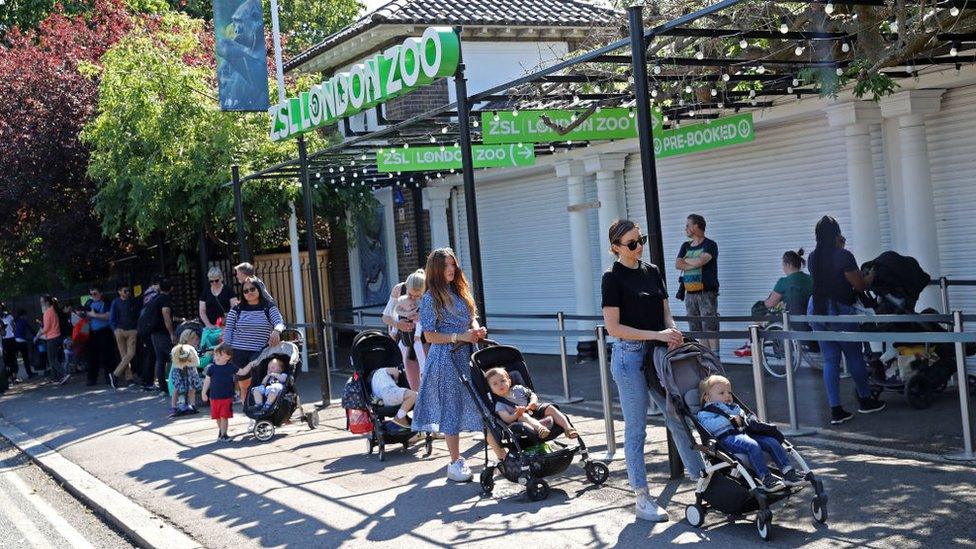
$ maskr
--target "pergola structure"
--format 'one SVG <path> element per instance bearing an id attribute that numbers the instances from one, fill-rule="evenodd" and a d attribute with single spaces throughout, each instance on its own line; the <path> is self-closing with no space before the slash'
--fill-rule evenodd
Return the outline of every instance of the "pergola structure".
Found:
<path id="1" fill-rule="evenodd" d="M 461 150 L 466 212 L 472 280 L 479 309 L 485 311 L 472 145 L 481 139 L 481 113 L 552 108 L 576 110 L 579 123 L 601 107 L 626 107 L 637 119 L 645 202 L 652 257 L 658 263 L 664 262 L 651 122 L 652 108 L 660 111 L 665 128 L 707 121 L 741 110 L 764 109 L 781 102 L 823 93 L 829 80 L 838 86 L 863 76 L 863 69 L 855 66 L 854 45 L 864 37 L 858 26 L 858 8 L 888 6 L 886 0 L 762 0 L 723 0 L 645 29 L 643 7 L 635 6 L 628 9 L 628 36 L 478 93 L 467 94 L 463 57 L 455 75 L 456 101 L 403 120 L 386 120 L 382 105 L 374 107 L 382 129 L 354 134 L 346 122 L 347 140 L 309 154 L 300 135 L 298 157 L 240 177 L 235 166 L 233 171 L 238 227 L 243 256 L 244 234 L 240 187 L 252 179 L 300 179 L 306 197 L 321 185 L 361 188 L 364 194 L 380 187 L 418 188 L 457 170 L 398 173 L 378 172 L 375 157 L 384 149 L 415 146 L 457 147 Z M 911 58 L 879 71 L 889 79 L 909 78 L 930 67 L 976 62 L 976 2 L 969 0 L 943 0 L 932 3 L 898 2 L 888 30 L 879 36 L 892 44 L 904 39 L 898 28 L 908 8 L 930 10 L 928 16 L 957 21 L 942 32 L 933 33 Z M 568 140 L 534 144 L 536 155 L 549 155 L 589 144 Z M 750 26 L 735 27 L 735 18 L 721 16 L 732 9 L 751 6 L 761 15 L 750 18 Z M 846 10 L 848 31 L 824 31 L 824 18 Z M 322 333 L 321 297 L 313 271 L 312 299 L 317 303 L 315 329 Z M 782 13 L 815 13 L 793 28 Z M 310 265 L 316 270 L 314 235 L 309 230 Z M 314 226 L 311 201 L 305 200 L 306 227 Z M 328 395 L 327 368 L 323 368 L 323 395 Z M 649 6 L 653 17 L 657 4 Z"/>

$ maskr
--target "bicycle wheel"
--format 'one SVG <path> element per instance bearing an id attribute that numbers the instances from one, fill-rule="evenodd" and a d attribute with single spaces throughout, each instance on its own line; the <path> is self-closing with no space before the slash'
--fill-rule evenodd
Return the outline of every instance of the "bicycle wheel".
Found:
<path id="1" fill-rule="evenodd" d="M 778 378 L 783 378 L 786 374 L 786 344 L 792 345 L 792 358 L 793 362 L 792 367 L 795 372 L 800 359 L 800 350 L 797 342 L 777 339 L 767 339 L 763 338 L 760 340 L 761 346 L 761 360 L 764 367 L 769 374 Z M 774 323 L 767 326 L 764 331 L 768 332 L 783 331 L 782 325 Z"/>

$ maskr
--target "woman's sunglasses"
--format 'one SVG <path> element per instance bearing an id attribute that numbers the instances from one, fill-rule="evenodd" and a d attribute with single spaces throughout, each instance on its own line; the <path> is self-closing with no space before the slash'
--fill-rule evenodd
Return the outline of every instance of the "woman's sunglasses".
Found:
<path id="1" fill-rule="evenodd" d="M 618 244 L 624 246 L 631 251 L 635 251 L 638 247 L 646 244 L 648 239 L 648 235 L 642 235 L 637 238 L 625 244 Z"/>
<path id="2" fill-rule="evenodd" d="M 221 279 L 211 279 L 209 280 L 210 284 L 220 283 L 221 281 Z"/>
<path id="3" fill-rule="evenodd" d="M 255 292 L 257 292 L 257 288 L 252 286 L 253 287 L 246 287 L 242 290 L 244 294 Z"/>

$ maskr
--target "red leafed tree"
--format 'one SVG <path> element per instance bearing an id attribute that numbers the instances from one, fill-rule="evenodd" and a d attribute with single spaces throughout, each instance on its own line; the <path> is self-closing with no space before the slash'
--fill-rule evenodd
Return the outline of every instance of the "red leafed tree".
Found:
<path id="1" fill-rule="evenodd" d="M 36 290 L 56 282 L 103 274 L 107 268 L 106 262 L 121 251 L 104 239 L 91 205 L 97 187 L 85 176 L 89 154 L 78 137 L 82 127 L 93 115 L 97 97 L 98 82 L 91 67 L 96 65 L 103 53 L 132 27 L 130 16 L 120 0 L 96 0 L 94 8 L 84 15 L 68 16 L 59 8 L 42 22 L 37 29 L 25 32 L 14 29 L 5 36 L 6 45 L 0 45 L 0 218 L 0 281 L 7 295 L 12 289 Z"/>

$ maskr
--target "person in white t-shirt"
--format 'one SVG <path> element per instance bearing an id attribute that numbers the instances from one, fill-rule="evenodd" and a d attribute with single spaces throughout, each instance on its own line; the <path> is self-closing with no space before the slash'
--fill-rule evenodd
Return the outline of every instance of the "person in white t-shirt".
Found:
<path id="1" fill-rule="evenodd" d="M 417 395 L 415 391 L 399 386 L 396 381 L 403 372 L 397 368 L 379 368 L 372 374 L 370 383 L 373 395 L 382 400 L 385 406 L 400 406 L 393 421 L 402 427 L 409 428 L 410 422 L 407 417 L 407 413 L 413 408 L 416 402 Z"/>
<path id="2" fill-rule="evenodd" d="M 397 341 L 402 355 L 408 383 L 412 390 L 419 391 L 421 375 L 424 368 L 426 349 L 422 339 L 422 330 L 418 320 L 418 306 L 426 287 L 424 269 L 419 269 L 409 275 L 404 283 L 398 284 L 394 287 L 382 316 L 384 323 L 388 325 L 390 336 Z"/>

